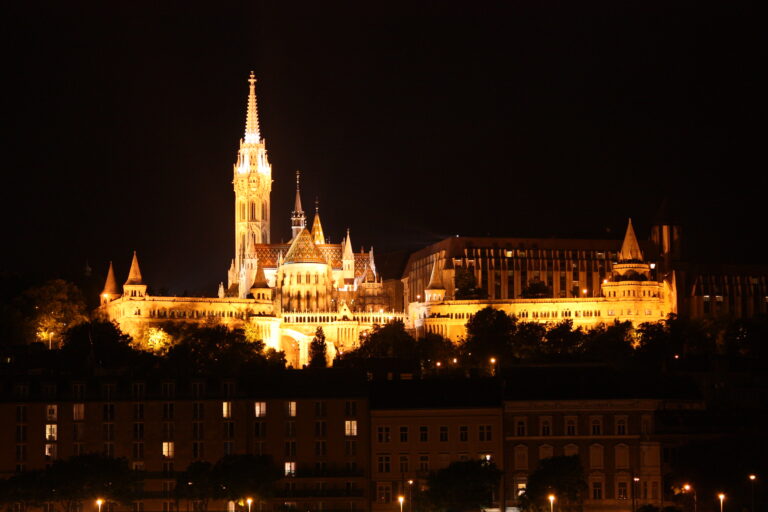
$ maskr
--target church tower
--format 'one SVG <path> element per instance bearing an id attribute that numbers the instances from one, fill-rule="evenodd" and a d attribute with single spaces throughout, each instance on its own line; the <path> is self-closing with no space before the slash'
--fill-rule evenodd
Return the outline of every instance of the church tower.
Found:
<path id="1" fill-rule="evenodd" d="M 300 172 L 296 171 L 296 190 L 295 203 L 291 218 L 292 240 L 296 239 L 296 238 L 306 226 L 306 217 L 302 207 L 300 195 Z"/>
<path id="2" fill-rule="evenodd" d="M 271 166 L 268 160 L 265 141 L 260 135 L 255 88 L 256 80 L 252 71 L 249 78 L 249 90 L 244 138 L 240 140 L 240 146 L 233 171 L 234 177 L 233 182 L 235 197 L 235 259 L 228 273 L 228 285 L 241 284 L 240 288 L 247 291 L 255 275 L 257 261 L 255 248 L 257 244 L 270 244 L 270 196 L 272 180 Z"/>

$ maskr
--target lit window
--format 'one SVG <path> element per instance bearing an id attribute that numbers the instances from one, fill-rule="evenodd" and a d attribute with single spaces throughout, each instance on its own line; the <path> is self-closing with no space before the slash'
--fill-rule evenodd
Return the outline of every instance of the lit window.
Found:
<path id="1" fill-rule="evenodd" d="M 45 437 L 46 441 L 56 441 L 57 439 L 57 425 L 55 424 L 46 424 L 45 431 Z"/>
<path id="2" fill-rule="evenodd" d="M 286 414 L 290 417 L 295 417 L 296 415 L 297 407 L 297 403 L 294 401 L 290 401 L 286 403 Z"/>
<path id="3" fill-rule="evenodd" d="M 357 421 L 355 420 L 345 420 L 345 435 L 348 436 L 357 436 Z"/>
<path id="4" fill-rule="evenodd" d="M 174 442 L 170 441 L 167 441 L 162 443 L 162 456 L 165 458 L 173 458 L 174 456 Z"/>
<path id="5" fill-rule="evenodd" d="M 255 417 L 265 417 L 267 408 L 266 402 L 255 402 L 254 407 L 254 411 Z"/>
<path id="6" fill-rule="evenodd" d="M 232 406 L 231 402 L 227 401 L 223 401 L 225 402 L 222 402 L 222 417 L 225 418 L 231 418 L 232 410 Z"/>
<path id="7" fill-rule="evenodd" d="M 57 446 L 56 444 L 46 443 L 44 449 L 44 453 L 46 460 L 56 459 L 57 455 Z"/>
<path id="8" fill-rule="evenodd" d="M 296 468 L 296 463 L 294 462 L 285 462 L 284 465 L 284 473 L 286 477 L 293 477 L 295 476 Z"/>
<path id="9" fill-rule="evenodd" d="M 57 421 L 57 405 L 47 405 L 46 408 L 46 420 L 54 422 Z"/>

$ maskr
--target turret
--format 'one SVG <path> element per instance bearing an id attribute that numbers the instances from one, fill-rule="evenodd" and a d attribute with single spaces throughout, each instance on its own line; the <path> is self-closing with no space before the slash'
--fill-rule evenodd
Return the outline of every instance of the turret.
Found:
<path id="1" fill-rule="evenodd" d="M 108 303 L 120 297 L 121 295 L 120 291 L 117 285 L 112 262 L 110 260 L 108 273 L 103 291 L 101 292 L 100 299 L 100 303 L 103 305 Z"/>
<path id="2" fill-rule="evenodd" d="M 144 284 L 139 265 L 136 251 L 134 251 L 131 266 L 129 272 L 128 278 L 123 286 L 123 294 L 128 297 L 144 297 L 146 294 L 147 286 Z"/>
<path id="3" fill-rule="evenodd" d="M 301 231 L 306 227 L 306 217 L 302 207 L 300 195 L 300 173 L 297 169 L 296 174 L 296 191 L 294 208 L 292 212 L 291 220 L 292 234 L 292 240 L 296 238 Z"/>
<path id="4" fill-rule="evenodd" d="M 347 234 L 344 241 L 342 257 L 342 274 L 343 284 L 346 286 L 352 285 L 355 277 L 355 263 L 349 228 L 347 230 Z"/>
<path id="5" fill-rule="evenodd" d="M 272 290 L 267 282 L 266 277 L 261 264 L 258 264 L 254 280 L 250 288 L 250 292 L 254 299 L 258 300 L 271 301 L 272 299 Z"/>
<path id="6" fill-rule="evenodd" d="M 439 264 L 439 259 L 435 258 L 432 269 L 429 283 L 425 289 L 425 302 L 440 302 L 444 300 L 446 290 L 443 284 L 442 273 L 442 269 Z"/>
<path id="7" fill-rule="evenodd" d="M 325 240 L 319 214 L 319 204 L 316 200 L 315 211 L 315 215 L 313 223 L 311 232 L 313 240 L 315 244 L 325 244 Z"/>

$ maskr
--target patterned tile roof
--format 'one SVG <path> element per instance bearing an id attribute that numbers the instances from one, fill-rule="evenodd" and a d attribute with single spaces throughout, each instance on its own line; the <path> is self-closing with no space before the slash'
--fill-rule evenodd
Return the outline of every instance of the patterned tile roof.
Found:
<path id="1" fill-rule="evenodd" d="M 327 262 L 323 254 L 314 243 L 312 236 L 305 227 L 296 237 L 292 243 L 285 257 L 285 263 L 321 263 L 326 264 Z"/>

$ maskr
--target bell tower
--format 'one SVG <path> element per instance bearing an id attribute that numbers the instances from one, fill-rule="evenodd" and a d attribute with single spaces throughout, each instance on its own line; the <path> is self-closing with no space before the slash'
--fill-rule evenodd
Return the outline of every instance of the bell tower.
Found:
<path id="1" fill-rule="evenodd" d="M 235 196 L 235 255 L 233 264 L 228 273 L 229 287 L 240 282 L 241 276 L 245 275 L 245 287 L 249 287 L 255 274 L 257 263 L 255 245 L 270 243 L 270 196 L 272 180 L 271 166 L 268 160 L 265 141 L 260 135 L 255 88 L 256 79 L 252 71 L 249 78 L 249 91 L 244 139 L 241 139 L 236 162 L 233 167 L 233 184 Z"/>

